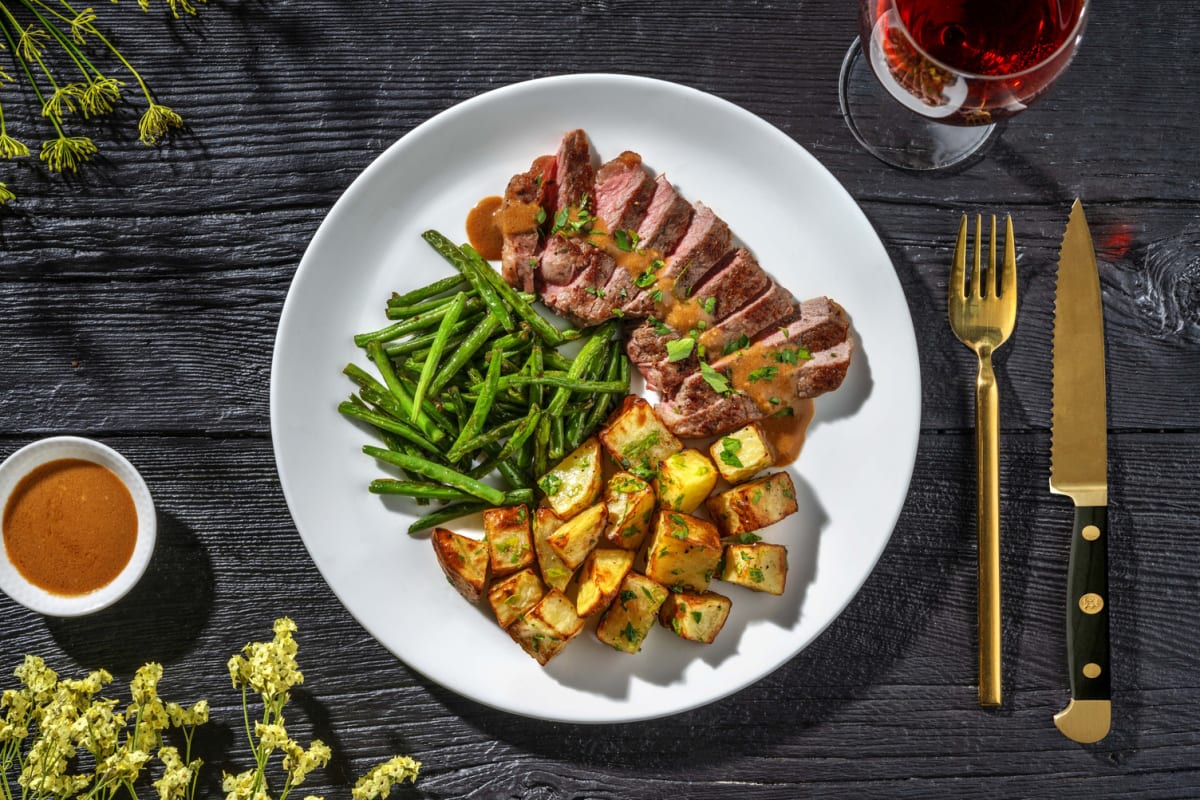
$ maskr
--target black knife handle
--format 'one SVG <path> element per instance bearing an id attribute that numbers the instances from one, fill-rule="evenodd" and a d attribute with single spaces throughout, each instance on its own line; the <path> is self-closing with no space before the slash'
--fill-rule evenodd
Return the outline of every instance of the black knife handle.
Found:
<path id="1" fill-rule="evenodd" d="M 1109 632 L 1108 619 L 1109 605 L 1107 571 L 1107 508 L 1100 507 L 1076 507 L 1068 568 L 1067 619 L 1067 641 L 1070 691 L 1072 698 L 1080 700 L 1110 700 Z"/>

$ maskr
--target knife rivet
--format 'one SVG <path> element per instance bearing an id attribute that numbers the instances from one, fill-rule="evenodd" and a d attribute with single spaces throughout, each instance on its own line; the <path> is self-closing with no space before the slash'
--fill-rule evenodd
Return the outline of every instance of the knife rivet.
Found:
<path id="1" fill-rule="evenodd" d="M 1104 600 L 1099 594 L 1093 593 L 1086 593 L 1080 597 L 1078 604 L 1080 609 L 1085 613 L 1091 615 L 1099 613 L 1104 608 Z"/>
<path id="2" fill-rule="evenodd" d="M 1097 664 L 1093 662 L 1086 663 L 1082 669 L 1082 671 L 1084 676 L 1090 679 L 1094 679 L 1100 676 L 1102 672 L 1102 668 Z"/>
<path id="3" fill-rule="evenodd" d="M 1084 539 L 1088 541 L 1095 541 L 1100 537 L 1101 531 L 1096 525 L 1087 525 L 1082 529 L 1081 534 Z"/>

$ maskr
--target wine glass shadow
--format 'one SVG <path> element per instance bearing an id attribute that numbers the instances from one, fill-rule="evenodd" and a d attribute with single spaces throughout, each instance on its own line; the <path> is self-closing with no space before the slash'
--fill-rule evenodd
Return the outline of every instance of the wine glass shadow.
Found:
<path id="1" fill-rule="evenodd" d="M 149 567 L 136 586 L 117 603 L 93 614 L 76 618 L 46 618 L 47 629 L 59 646 L 80 664 L 88 668 L 104 667 L 116 674 L 131 673 L 147 662 L 173 663 L 186 655 L 211 616 L 213 601 L 213 569 L 211 559 L 194 533 L 178 517 L 160 510 L 158 514 L 157 541 Z"/>

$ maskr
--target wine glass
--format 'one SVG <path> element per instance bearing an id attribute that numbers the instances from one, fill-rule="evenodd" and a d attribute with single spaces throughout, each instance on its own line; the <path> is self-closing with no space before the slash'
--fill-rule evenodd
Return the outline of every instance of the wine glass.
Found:
<path id="1" fill-rule="evenodd" d="M 894 166 L 916 170 L 938 169 L 956 164 L 980 151 L 1005 120 L 1028 107 L 1067 67 L 1082 38 L 1090 0 L 860 0 L 862 35 L 853 44 L 844 61 L 839 83 L 843 116 L 858 141 L 875 156 Z"/>

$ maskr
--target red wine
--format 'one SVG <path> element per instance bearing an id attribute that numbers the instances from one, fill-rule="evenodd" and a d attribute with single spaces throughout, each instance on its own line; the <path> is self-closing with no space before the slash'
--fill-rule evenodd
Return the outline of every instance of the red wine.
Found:
<path id="1" fill-rule="evenodd" d="M 990 76 L 1009 76 L 1035 66 L 1055 53 L 1074 29 L 1082 9 L 1082 0 L 896 0 L 895 5 L 915 44 L 933 58 L 958 71 Z"/>
<path id="2" fill-rule="evenodd" d="M 986 124 L 1022 111 L 1068 66 L 1082 28 L 1086 0 L 863 0 L 865 37 L 872 67 L 886 88 L 906 106 L 920 114 L 955 124 Z"/>

